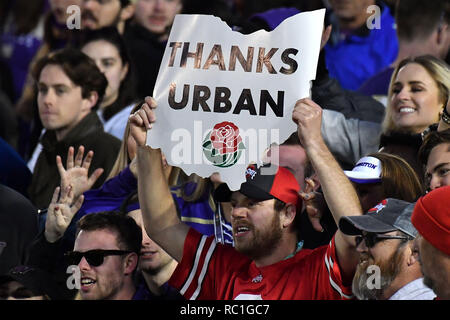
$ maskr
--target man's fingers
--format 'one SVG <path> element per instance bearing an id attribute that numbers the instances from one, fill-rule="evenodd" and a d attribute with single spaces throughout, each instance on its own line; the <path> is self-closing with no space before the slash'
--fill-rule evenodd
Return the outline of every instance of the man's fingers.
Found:
<path id="1" fill-rule="evenodd" d="M 145 98 L 145 103 L 152 109 L 156 109 L 157 105 L 156 101 L 153 97 L 149 96 L 148 96 L 146 97 Z"/>
<path id="2" fill-rule="evenodd" d="M 146 129 L 150 129 L 151 127 L 148 115 L 146 110 L 147 108 L 150 113 L 150 107 L 146 104 L 145 104 L 141 107 L 142 108 L 137 111 L 142 120 L 144 125 Z"/>
<path id="3" fill-rule="evenodd" d="M 88 184 L 90 189 L 93 185 L 94 185 L 98 178 L 103 174 L 104 170 L 103 168 L 99 168 L 95 170 L 88 179 Z"/>
<path id="4" fill-rule="evenodd" d="M 320 219 L 316 218 L 311 218 L 313 219 L 310 219 L 312 225 L 315 230 L 319 232 L 323 232 L 324 230 L 320 223 Z"/>
<path id="5" fill-rule="evenodd" d="M 72 215 L 73 214 L 75 214 L 81 207 L 83 203 L 84 199 L 84 195 L 80 195 L 75 202 L 71 208 Z"/>
<path id="6" fill-rule="evenodd" d="M 305 188 L 305 192 L 307 193 L 314 192 L 315 190 L 315 183 L 312 179 L 308 178 L 306 179 L 305 180 L 305 184 L 306 182 Z"/>
<path id="7" fill-rule="evenodd" d="M 89 170 L 89 168 L 91 164 L 94 154 L 94 151 L 90 150 L 92 151 L 89 151 L 84 160 L 81 167 L 87 170 Z"/>
<path id="8" fill-rule="evenodd" d="M 313 206 L 309 205 L 305 207 L 310 220 L 311 224 L 315 230 L 319 232 L 323 232 L 323 228 L 320 223 L 321 215 L 321 214 L 318 209 Z"/>
<path id="9" fill-rule="evenodd" d="M 300 197 L 304 200 L 302 201 L 310 201 L 314 199 L 315 197 L 315 196 L 314 192 L 308 192 L 304 191 L 306 192 L 301 192 L 299 193 Z"/>
<path id="10" fill-rule="evenodd" d="M 67 157 L 66 165 L 66 169 L 68 170 L 72 168 L 73 168 L 74 164 L 74 149 L 71 145 L 71 147 L 69 147 Z"/>
<path id="11" fill-rule="evenodd" d="M 61 189 L 61 193 L 59 201 L 59 203 L 66 203 L 68 195 L 72 188 L 72 186 L 68 185 L 70 186 L 65 187 Z"/>
<path id="12" fill-rule="evenodd" d="M 73 189 L 70 185 L 67 189 L 67 195 L 65 199 L 66 203 L 72 203 L 74 195 L 73 190 Z"/>
<path id="13" fill-rule="evenodd" d="M 56 187 L 52 197 L 51 203 L 57 203 L 58 201 L 59 194 L 60 190 L 60 187 Z"/>
<path id="14" fill-rule="evenodd" d="M 56 157 L 56 162 L 57 168 L 61 178 L 63 178 L 65 173 L 65 170 L 63 166 L 61 157 L 58 154 Z"/>
<path id="15" fill-rule="evenodd" d="M 79 146 L 79 148 L 75 158 L 75 164 L 74 162 L 75 167 L 81 167 L 81 165 L 83 160 L 84 150 L 84 146 Z"/>

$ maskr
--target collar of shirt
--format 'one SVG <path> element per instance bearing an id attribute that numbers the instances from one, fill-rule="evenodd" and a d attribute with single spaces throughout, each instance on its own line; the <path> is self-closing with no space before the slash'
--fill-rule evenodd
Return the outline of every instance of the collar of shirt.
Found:
<path id="1" fill-rule="evenodd" d="M 432 290 L 424 285 L 423 278 L 420 278 L 410 282 L 401 288 L 393 295 L 388 300 L 433 300 L 436 296 Z"/>

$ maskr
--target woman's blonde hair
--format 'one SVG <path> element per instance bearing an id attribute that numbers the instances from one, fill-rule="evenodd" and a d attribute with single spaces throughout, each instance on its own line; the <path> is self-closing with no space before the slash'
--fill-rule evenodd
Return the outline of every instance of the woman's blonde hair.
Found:
<path id="1" fill-rule="evenodd" d="M 443 61 L 430 55 L 423 55 L 425 56 L 411 57 L 402 60 L 395 69 L 392 75 L 389 87 L 388 96 L 388 103 L 384 119 L 382 125 L 382 132 L 386 134 L 390 132 L 400 130 L 395 125 L 392 119 L 392 112 L 391 101 L 393 94 L 393 86 L 397 77 L 399 70 L 408 64 L 412 63 L 416 63 L 422 66 L 426 70 L 436 83 L 439 91 L 439 101 L 441 101 L 444 107 L 449 95 L 450 81 L 450 75 L 449 66 Z M 436 122 L 439 122 L 439 113 L 436 117 Z"/>
<path id="2" fill-rule="evenodd" d="M 114 164 L 106 181 L 116 176 L 130 164 L 131 160 L 128 155 L 128 138 L 130 134 L 130 126 L 128 121 L 127 123 L 122 140 L 121 146 L 118 155 Z M 172 169 L 168 181 L 169 186 L 173 186 L 177 184 L 181 169 L 178 167 L 172 167 Z M 130 115 L 137 111 L 145 101 L 140 101 L 131 109 Z"/>

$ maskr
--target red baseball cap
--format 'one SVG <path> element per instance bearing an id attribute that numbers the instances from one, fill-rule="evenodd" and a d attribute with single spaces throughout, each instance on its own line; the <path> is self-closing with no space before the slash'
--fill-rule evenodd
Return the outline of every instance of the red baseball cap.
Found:
<path id="1" fill-rule="evenodd" d="M 246 182 L 242 183 L 239 192 L 252 199 L 261 200 L 277 199 L 285 203 L 295 204 L 298 209 L 301 209 L 302 203 L 301 199 L 299 195 L 300 187 L 294 175 L 286 168 L 273 165 L 267 164 L 258 168 L 256 165 L 249 165 L 246 170 Z M 223 183 L 217 187 L 214 193 L 214 198 L 220 202 L 226 202 L 230 201 L 232 192 L 225 183 Z"/>
<path id="2" fill-rule="evenodd" d="M 422 236 L 436 248 L 442 252 L 450 256 L 450 186 L 444 186 L 430 192 L 418 200 L 414 209 L 411 220 L 413 224 Z"/>

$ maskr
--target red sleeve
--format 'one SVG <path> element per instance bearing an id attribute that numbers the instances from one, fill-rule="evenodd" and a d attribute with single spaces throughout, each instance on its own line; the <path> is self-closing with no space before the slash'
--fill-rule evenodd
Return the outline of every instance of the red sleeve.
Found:
<path id="1" fill-rule="evenodd" d="M 201 234 L 192 228 L 190 228 L 185 241 L 182 260 L 181 260 L 169 281 L 170 285 L 178 289 L 185 298 L 190 300 L 194 300 L 198 298 L 201 290 L 202 295 L 201 299 L 215 299 L 215 294 L 213 290 L 213 284 L 208 279 L 207 275 L 209 263 L 211 262 L 217 244 L 216 243 L 213 236 L 208 237 Z"/>
<path id="2" fill-rule="evenodd" d="M 342 299 L 354 299 L 351 286 L 344 286 L 340 269 L 336 253 L 335 240 L 334 236 L 328 245 L 325 253 L 324 260 L 325 267 L 327 274 L 327 279 L 323 285 L 327 287 L 331 294 L 331 299 L 332 295 Z"/>

